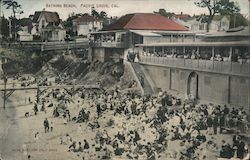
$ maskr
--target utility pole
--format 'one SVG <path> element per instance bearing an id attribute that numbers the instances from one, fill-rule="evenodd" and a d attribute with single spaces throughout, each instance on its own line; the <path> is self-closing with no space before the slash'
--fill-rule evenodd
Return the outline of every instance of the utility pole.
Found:
<path id="1" fill-rule="evenodd" d="M 236 26 L 236 14 L 234 14 L 234 29 Z"/>
<path id="2" fill-rule="evenodd" d="M 12 25 L 11 21 L 11 17 L 9 17 L 9 37 L 12 38 L 12 34 L 11 29 Z"/>
<path id="3" fill-rule="evenodd" d="M 7 78 L 7 77 L 4 72 L 3 76 L 4 82 L 4 94 L 3 107 L 5 110 L 6 106 L 6 98 L 7 100 L 6 94 L 7 90 L 6 92 Z"/>
<path id="4" fill-rule="evenodd" d="M 37 95 L 36 99 L 37 97 L 36 103 L 38 104 L 39 103 L 40 93 L 39 87 L 38 85 L 37 91 Z"/>
<path id="5" fill-rule="evenodd" d="M 0 39 L 2 42 L 2 36 L 3 38 L 2 33 L 2 0 L 0 0 Z M 1 42 L 0 45 L 1 47 Z"/>

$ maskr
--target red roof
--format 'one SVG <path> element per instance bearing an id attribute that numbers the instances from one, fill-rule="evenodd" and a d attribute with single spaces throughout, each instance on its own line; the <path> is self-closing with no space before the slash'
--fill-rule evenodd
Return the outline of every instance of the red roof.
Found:
<path id="1" fill-rule="evenodd" d="M 60 22 L 60 19 L 58 13 L 56 12 L 42 11 L 37 11 L 39 12 L 35 12 L 33 20 L 33 22 L 37 23 L 39 18 L 41 14 L 44 14 L 45 17 L 47 22 Z"/>
<path id="2" fill-rule="evenodd" d="M 90 15 L 86 13 L 87 14 L 82 15 L 82 16 L 75 19 L 74 20 L 74 21 L 79 22 L 89 22 L 98 21 L 98 19 L 96 17 L 92 16 L 90 16 Z"/>
<path id="3" fill-rule="evenodd" d="M 136 13 L 134 14 L 128 14 L 124 16 L 123 16 L 113 23 L 103 28 L 102 30 L 106 31 L 109 30 L 157 30 L 176 31 L 186 31 L 189 29 L 165 17 L 158 14 L 150 13 Z"/>

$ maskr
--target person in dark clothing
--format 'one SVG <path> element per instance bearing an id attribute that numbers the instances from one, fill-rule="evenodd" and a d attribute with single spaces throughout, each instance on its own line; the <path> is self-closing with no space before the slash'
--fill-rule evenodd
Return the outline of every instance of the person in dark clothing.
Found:
<path id="1" fill-rule="evenodd" d="M 134 131 L 135 136 L 133 140 L 133 143 L 136 144 L 137 144 L 137 140 L 138 141 L 141 139 L 140 136 L 136 130 L 135 133 Z"/>
<path id="2" fill-rule="evenodd" d="M 144 103 L 142 106 L 142 114 L 143 112 L 146 117 L 147 117 L 146 110 L 147 112 L 147 105 Z"/>
<path id="3" fill-rule="evenodd" d="M 40 110 L 41 111 L 45 111 L 45 105 L 43 101 L 42 106 Z"/>
<path id="4" fill-rule="evenodd" d="M 75 150 L 76 148 L 76 142 L 74 140 L 73 143 L 68 147 L 70 152 L 70 150 Z"/>
<path id="5" fill-rule="evenodd" d="M 118 134 L 116 135 L 119 140 L 124 141 L 125 141 L 125 137 L 124 134 L 123 134 L 118 131 Z"/>
<path id="6" fill-rule="evenodd" d="M 218 120 L 218 116 L 216 114 L 213 119 L 213 128 L 214 134 L 217 134 Z"/>
<path id="7" fill-rule="evenodd" d="M 89 148 L 89 144 L 85 138 L 84 140 L 84 150 L 88 150 Z"/>
<path id="8" fill-rule="evenodd" d="M 225 116 L 223 112 L 222 113 L 219 118 L 219 124 L 220 132 L 221 134 L 223 130 L 225 125 Z"/>
<path id="9" fill-rule="evenodd" d="M 144 87 L 144 78 L 141 74 L 140 78 L 140 82 L 142 87 Z"/>
<path id="10" fill-rule="evenodd" d="M 164 97 L 166 96 L 162 97 L 161 102 L 162 107 L 164 107 L 166 103 L 166 97 Z"/>
<path id="11" fill-rule="evenodd" d="M 67 110 L 68 120 L 69 121 L 71 121 L 71 116 L 69 110 Z"/>
<path id="12" fill-rule="evenodd" d="M 239 139 L 241 138 L 237 135 L 234 135 L 233 138 L 233 147 L 236 146 L 238 146 L 240 141 Z"/>
<path id="13" fill-rule="evenodd" d="M 56 106 L 53 111 L 53 117 L 59 117 L 59 115 L 58 108 Z"/>
<path id="14" fill-rule="evenodd" d="M 156 160 L 156 156 L 154 150 L 152 149 L 148 152 L 147 153 L 147 159 L 150 160 Z"/>
<path id="15" fill-rule="evenodd" d="M 37 104 L 34 105 L 34 110 L 33 108 L 35 115 L 37 115 L 38 109 Z"/>
<path id="16" fill-rule="evenodd" d="M 223 111 L 225 115 L 229 114 L 229 110 L 230 111 L 228 107 L 225 105 L 224 104 L 224 108 Z"/>
<path id="17" fill-rule="evenodd" d="M 47 118 L 45 118 L 44 123 L 45 133 L 49 132 L 49 123 Z"/>
<path id="18" fill-rule="evenodd" d="M 206 140 L 206 136 L 200 133 L 200 131 L 198 131 L 198 135 L 196 136 L 196 140 L 197 139 L 202 142 L 205 142 Z"/>
<path id="19" fill-rule="evenodd" d="M 132 115 L 136 115 L 136 105 L 134 101 L 133 100 L 131 107 L 131 109 Z"/>
<path id="20" fill-rule="evenodd" d="M 245 144 L 241 139 L 237 147 L 237 158 L 243 159 L 244 158 L 245 148 Z"/>
<path id="21" fill-rule="evenodd" d="M 101 112 L 102 112 L 100 104 L 96 104 L 98 105 L 96 106 L 98 118 L 101 116 Z"/>
<path id="22" fill-rule="evenodd" d="M 223 142 L 222 147 L 220 151 L 220 157 L 223 158 L 228 158 L 229 159 L 233 157 L 233 153 L 234 153 L 232 148 L 228 143 L 227 145 L 223 139 L 222 144 Z"/>
<path id="23" fill-rule="evenodd" d="M 211 116 L 208 116 L 207 119 L 206 124 L 207 122 L 208 134 L 210 134 L 212 133 L 213 120 Z"/>
<path id="24" fill-rule="evenodd" d="M 160 134 L 158 141 L 159 144 L 163 144 L 163 141 L 164 143 L 166 136 L 167 138 L 166 131 L 160 131 L 159 135 Z"/>

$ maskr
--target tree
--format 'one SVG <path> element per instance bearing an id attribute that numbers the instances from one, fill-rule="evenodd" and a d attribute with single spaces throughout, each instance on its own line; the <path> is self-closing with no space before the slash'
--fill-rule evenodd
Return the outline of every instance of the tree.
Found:
<path id="1" fill-rule="evenodd" d="M 230 28 L 233 28 L 241 26 L 248 26 L 248 21 L 242 14 L 238 13 L 236 14 L 230 15 Z"/>
<path id="2" fill-rule="evenodd" d="M 16 15 L 17 13 L 21 14 L 24 12 L 20 10 L 21 8 L 21 6 L 17 1 L 13 0 L 4 0 L 3 3 L 4 6 L 5 4 L 6 8 L 7 9 L 11 9 L 13 14 L 12 21 L 13 26 L 12 27 L 14 32 L 13 34 L 14 36 L 13 37 L 15 41 L 16 37 Z"/>
<path id="3" fill-rule="evenodd" d="M 17 2 L 14 0 L 5 0 L 2 2 L 4 3 L 2 4 L 7 6 L 6 9 L 11 9 L 13 14 L 13 17 L 17 18 L 16 17 L 16 13 L 24 13 L 19 9 L 21 9 L 21 5 Z"/>
<path id="4" fill-rule="evenodd" d="M 91 12 L 91 15 L 98 18 L 100 17 L 99 12 L 97 12 L 94 8 Z"/>
<path id="5" fill-rule="evenodd" d="M 168 12 L 164 9 L 159 9 L 157 13 L 156 11 L 153 13 L 156 13 L 168 18 L 172 18 L 175 14 L 171 12 Z"/>
<path id="6" fill-rule="evenodd" d="M 99 15 L 99 18 L 102 19 L 106 19 L 107 17 L 107 13 L 105 11 L 101 11 Z"/>
<path id="7" fill-rule="evenodd" d="M 9 34 L 8 21 L 4 16 L 2 17 L 1 18 L 1 25 L 0 23 L 1 27 L 1 32 L 3 37 L 6 38 L 10 35 Z"/>
<path id="8" fill-rule="evenodd" d="M 205 16 L 205 20 L 207 24 L 207 32 L 209 32 L 209 27 L 213 19 L 216 14 L 235 14 L 239 13 L 240 9 L 238 5 L 235 2 L 227 0 L 196 0 L 195 5 L 202 8 L 207 8 L 209 12 L 209 15 Z"/>

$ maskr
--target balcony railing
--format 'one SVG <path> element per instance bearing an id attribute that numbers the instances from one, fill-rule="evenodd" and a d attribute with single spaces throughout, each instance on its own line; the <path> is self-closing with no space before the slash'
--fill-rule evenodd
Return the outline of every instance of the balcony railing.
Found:
<path id="1" fill-rule="evenodd" d="M 94 47 L 100 47 L 115 48 L 127 48 L 127 43 L 125 42 L 114 42 L 116 41 L 111 42 L 107 41 L 109 42 L 91 42 L 91 46 Z"/>
<path id="2" fill-rule="evenodd" d="M 165 57 L 145 56 L 144 56 L 140 56 L 140 62 L 142 63 L 149 64 L 153 64 L 171 67 L 187 69 L 202 71 L 214 72 L 218 73 L 229 74 L 244 76 L 250 77 L 250 64 L 246 63 L 242 64 L 234 62 L 214 61 L 210 60 L 194 59 L 171 58 Z"/>

